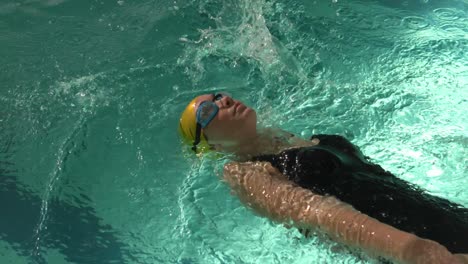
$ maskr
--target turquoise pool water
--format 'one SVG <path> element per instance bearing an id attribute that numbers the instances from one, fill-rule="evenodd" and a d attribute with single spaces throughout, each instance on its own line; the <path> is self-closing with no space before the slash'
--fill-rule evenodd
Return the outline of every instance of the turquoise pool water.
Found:
<path id="1" fill-rule="evenodd" d="M 0 263 L 371 263 L 376 261 L 323 239 L 305 239 L 296 231 L 257 216 L 241 204 L 220 179 L 220 162 L 184 156 L 176 132 L 179 114 L 191 98 L 203 92 L 226 90 L 257 109 L 262 125 L 275 125 L 304 137 L 317 133 L 339 134 L 348 137 L 376 162 L 400 177 L 423 187 L 432 193 L 468 206 L 468 114 L 468 5 L 466 1 L 386 1 L 268 1 L 264 0 L 138 1 L 9 0 L 0 2 L 0 127 Z"/>

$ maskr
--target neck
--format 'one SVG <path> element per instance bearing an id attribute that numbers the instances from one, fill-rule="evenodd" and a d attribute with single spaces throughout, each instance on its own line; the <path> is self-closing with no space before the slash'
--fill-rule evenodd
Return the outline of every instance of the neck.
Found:
<path id="1" fill-rule="evenodd" d="M 248 160 L 254 156 L 264 154 L 277 153 L 286 148 L 294 146 L 288 141 L 290 134 L 286 132 L 269 128 L 268 128 L 255 132 L 257 133 L 253 136 L 245 139 L 236 143 L 236 144 L 229 146 L 221 146 L 222 151 L 233 153 L 237 156 L 242 160 Z"/>

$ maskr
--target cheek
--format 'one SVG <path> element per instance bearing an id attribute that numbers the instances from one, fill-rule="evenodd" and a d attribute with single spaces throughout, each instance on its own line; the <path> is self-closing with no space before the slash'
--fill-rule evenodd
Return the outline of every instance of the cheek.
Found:
<path id="1" fill-rule="evenodd" d="M 217 122 L 224 122 L 228 121 L 232 119 L 232 114 L 229 109 L 220 109 L 218 113 L 215 118 Z"/>
<path id="2" fill-rule="evenodd" d="M 218 134 L 218 138 L 224 140 L 231 140 L 237 138 L 240 130 L 239 127 L 242 125 L 238 123 L 240 122 L 234 122 L 238 120 L 229 120 L 231 121 L 226 121 L 222 123 L 217 132 Z"/>
<path id="3" fill-rule="evenodd" d="M 229 134 L 232 129 L 229 121 L 223 121 L 218 118 L 215 118 L 204 130 L 205 135 L 208 137 L 208 140 L 218 141 L 219 140 L 223 140 L 227 138 L 225 137 L 229 137 Z"/>

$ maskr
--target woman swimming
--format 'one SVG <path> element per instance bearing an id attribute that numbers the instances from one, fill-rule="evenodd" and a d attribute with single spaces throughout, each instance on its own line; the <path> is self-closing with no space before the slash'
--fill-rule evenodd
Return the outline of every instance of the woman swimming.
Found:
<path id="1" fill-rule="evenodd" d="M 224 178 L 241 200 L 259 213 L 275 221 L 292 224 L 302 230 L 321 231 L 338 241 L 376 255 L 402 263 L 465 263 L 468 257 L 462 254 L 468 252 L 468 210 L 445 199 L 430 195 L 413 185 L 396 177 L 379 166 L 368 162 L 359 149 L 340 136 L 316 135 L 307 141 L 283 131 L 257 129 L 257 120 L 255 111 L 227 94 L 219 93 L 198 96 L 190 102 L 181 116 L 179 129 L 184 140 L 191 145 L 193 151 L 199 153 L 212 149 L 234 153 L 241 161 L 228 163 L 224 168 Z"/>

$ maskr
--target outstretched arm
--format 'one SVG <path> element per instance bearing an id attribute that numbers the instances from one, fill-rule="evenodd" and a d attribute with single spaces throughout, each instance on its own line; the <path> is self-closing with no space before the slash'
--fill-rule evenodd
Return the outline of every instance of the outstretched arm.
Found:
<path id="1" fill-rule="evenodd" d="M 347 204 L 340 201 L 334 197 L 317 195 L 309 190 L 300 187 L 289 181 L 275 168 L 269 162 L 254 162 L 238 163 L 234 162 L 224 166 L 224 178 L 242 201 L 259 213 L 275 221 L 286 223 L 291 223 L 300 228 L 320 229 L 336 240 L 343 242 L 350 246 L 357 247 L 367 252 L 395 260 L 404 263 L 445 263 L 449 264 L 460 263 L 446 248 L 433 241 L 422 239 L 412 234 L 401 231 L 359 212 Z"/>

